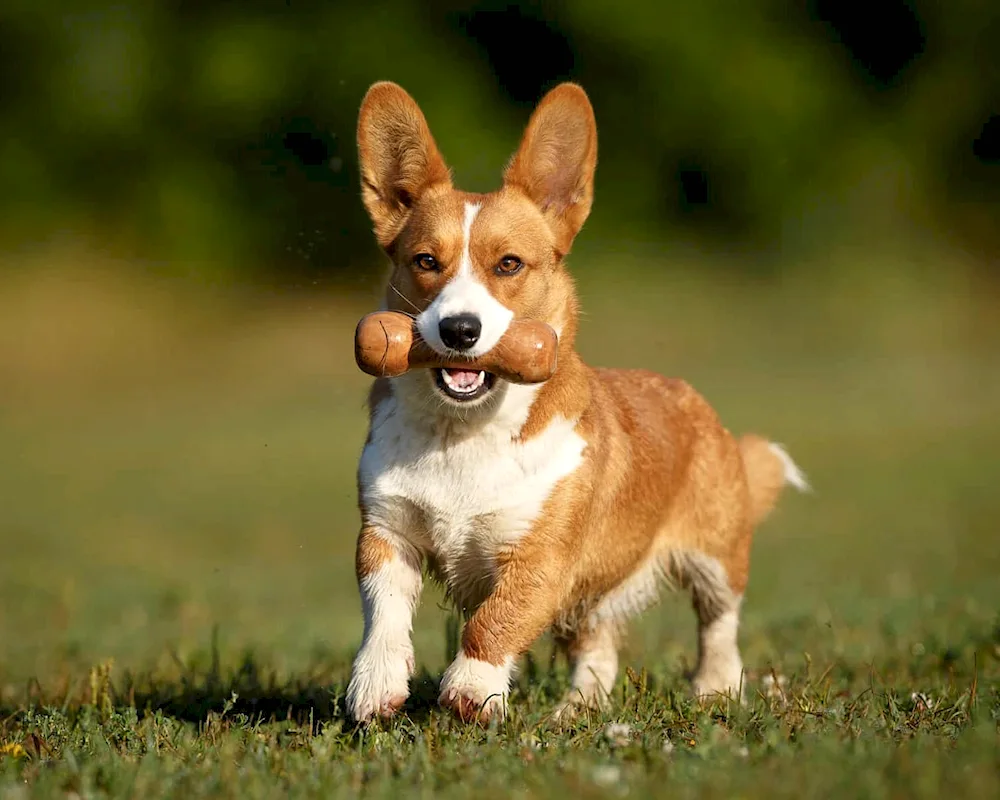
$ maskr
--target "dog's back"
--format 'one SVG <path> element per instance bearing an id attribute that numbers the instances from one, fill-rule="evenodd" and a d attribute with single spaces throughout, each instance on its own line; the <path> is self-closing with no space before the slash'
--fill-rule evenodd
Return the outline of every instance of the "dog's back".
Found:
<path id="1" fill-rule="evenodd" d="M 638 370 L 592 369 L 576 353 L 577 298 L 563 259 L 591 208 L 597 129 L 589 102 L 579 86 L 556 87 L 538 106 L 499 191 L 481 196 L 455 190 L 421 112 L 401 88 L 382 83 L 369 90 L 358 122 L 364 196 L 378 239 L 393 260 L 385 308 L 413 314 L 415 333 L 450 366 L 419 369 L 377 384 L 371 395 L 371 429 L 358 471 L 362 527 L 358 544 L 358 575 L 367 625 L 348 691 L 348 706 L 357 720 L 394 712 L 406 698 L 413 661 L 410 626 L 426 562 L 467 616 L 460 651 L 442 679 L 441 702 L 466 719 L 502 713 L 516 659 L 546 630 L 551 628 L 574 660 L 573 685 L 560 710 L 603 702 L 617 673 L 617 643 L 624 621 L 654 600 L 664 577 L 691 589 L 699 622 L 699 660 L 694 689 L 700 694 L 741 692 L 742 668 L 736 639 L 754 524 L 771 508 L 784 484 L 802 477 L 783 450 L 759 437 L 735 441 L 706 401 L 685 382 Z M 544 322 L 558 334 L 557 370 L 541 385 L 516 385 L 471 365 L 498 345 L 512 318 Z"/>

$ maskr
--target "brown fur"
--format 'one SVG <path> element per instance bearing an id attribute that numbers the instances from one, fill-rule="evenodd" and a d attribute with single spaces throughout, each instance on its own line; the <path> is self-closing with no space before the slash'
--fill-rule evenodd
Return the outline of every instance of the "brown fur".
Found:
<path id="1" fill-rule="evenodd" d="M 590 211 L 597 154 L 594 114 L 583 90 L 567 83 L 550 92 L 532 115 L 520 147 L 506 171 L 502 189 L 483 196 L 455 191 L 417 104 L 398 87 L 378 83 L 364 100 L 359 126 L 364 198 L 378 238 L 395 263 L 386 296 L 388 308 L 415 313 L 426 308 L 457 269 L 462 243 L 463 206 L 468 200 L 482 204 L 472 228 L 472 262 L 480 281 L 519 318 L 540 319 L 561 329 L 558 369 L 537 395 L 518 438 L 525 441 L 540 434 L 557 417 L 578 420 L 576 430 L 588 444 L 582 465 L 555 487 L 529 533 L 502 554 L 487 598 L 470 614 L 461 643 L 466 656 L 497 665 L 522 653 L 554 623 L 572 653 L 592 634 L 585 621 L 601 599 L 652 560 L 689 552 L 716 561 L 734 598 L 747 588 L 752 530 L 774 504 L 785 480 L 782 465 L 761 437 L 747 436 L 738 443 L 722 425 L 710 405 L 687 383 L 641 370 L 593 369 L 575 351 L 578 310 L 573 284 L 562 260 Z M 359 546 L 358 575 L 368 574 L 392 553 L 367 541 Z M 711 621 L 715 612 L 704 588 L 689 574 L 678 578 L 692 585 L 700 617 Z M 507 254 L 517 255 L 527 266 L 516 276 L 497 276 L 493 267 Z M 418 253 L 431 253 L 442 267 L 438 272 L 422 271 L 412 263 Z M 372 393 L 372 409 L 390 389 L 387 381 L 377 381 Z M 451 705 L 464 718 L 474 715 L 467 698 L 459 697 Z"/>
<path id="2" fill-rule="evenodd" d="M 394 556 L 395 552 L 394 546 L 368 526 L 364 526 L 359 535 L 356 550 L 356 576 L 361 579 L 373 573 Z"/>
<path id="3" fill-rule="evenodd" d="M 752 434 L 747 434 L 740 438 L 739 445 L 747 476 L 750 493 L 750 514 L 754 525 L 765 519 L 774 507 L 785 484 L 784 465 L 771 449 L 770 444 L 765 438 Z"/>
<path id="4" fill-rule="evenodd" d="M 520 652 L 523 639 L 529 645 L 559 613 L 571 608 L 575 620 L 582 620 L 599 599 L 633 573 L 655 550 L 680 549 L 704 553 L 721 561 L 733 591 L 741 595 L 747 584 L 752 528 L 749 515 L 750 500 L 738 447 L 708 404 L 685 382 L 642 371 L 591 370 L 576 362 L 586 387 L 571 386 L 578 403 L 584 407 L 579 428 L 592 450 L 582 466 L 551 497 L 531 535 L 522 540 L 501 572 L 497 590 L 471 618 L 463 639 L 466 652 L 496 665 L 510 652 Z M 534 425 L 545 426 L 543 417 L 565 412 L 559 386 L 546 385 L 536 402 Z M 546 620 L 540 630 L 531 620 L 537 616 Z"/>

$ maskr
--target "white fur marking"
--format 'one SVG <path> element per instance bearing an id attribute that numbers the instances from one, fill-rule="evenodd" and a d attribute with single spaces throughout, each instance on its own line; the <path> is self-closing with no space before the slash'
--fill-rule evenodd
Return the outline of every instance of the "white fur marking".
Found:
<path id="1" fill-rule="evenodd" d="M 658 557 L 654 555 L 617 586 L 604 596 L 593 612 L 592 618 L 595 624 L 622 622 L 631 617 L 636 615 L 655 603 L 659 596 L 660 588 L 664 580 L 666 572 Z"/>
<path id="2" fill-rule="evenodd" d="M 582 650 L 577 655 L 572 677 L 572 688 L 566 701 L 595 706 L 607 699 L 613 689 L 618 667 L 618 657 L 616 639 L 613 627 L 605 625 L 593 632 L 593 638 L 586 642 Z"/>
<path id="3" fill-rule="evenodd" d="M 782 462 L 784 469 L 784 478 L 786 483 L 792 485 L 801 492 L 807 492 L 811 491 L 811 487 L 805 475 L 795 463 L 782 445 L 775 443 L 769 443 L 769 448 Z"/>
<path id="4" fill-rule="evenodd" d="M 439 702 L 445 704 L 459 696 L 467 698 L 489 714 L 498 713 L 502 717 L 505 713 L 510 680 L 513 671 L 514 659 L 508 655 L 503 664 L 497 666 L 481 660 L 468 657 L 461 651 L 442 677 Z"/>
<path id="5" fill-rule="evenodd" d="M 671 552 L 671 575 L 679 580 L 681 584 L 693 591 L 703 607 L 716 609 L 724 608 L 732 604 L 733 594 L 728 582 L 726 571 L 717 559 L 698 552 L 682 550 Z"/>
<path id="6" fill-rule="evenodd" d="M 360 581 L 365 626 L 362 645 L 355 659 L 346 699 L 348 710 L 355 721 L 365 721 L 377 714 L 390 714 L 409 694 L 409 678 L 414 668 L 414 656 L 411 641 L 412 618 L 421 587 L 421 573 L 397 556 Z"/>
<path id="7" fill-rule="evenodd" d="M 673 586 L 677 584 L 698 589 L 705 597 L 717 599 L 721 594 L 731 595 L 724 570 L 718 560 L 695 552 L 680 550 L 671 550 L 652 555 L 624 580 L 604 596 L 593 612 L 592 619 L 595 624 L 607 622 L 621 623 L 645 610 L 658 600 L 663 584 Z"/>
<path id="8" fill-rule="evenodd" d="M 463 241 L 458 274 L 460 276 L 468 277 L 472 275 L 472 265 L 470 252 L 471 232 L 472 225 L 480 209 L 479 204 L 465 203 L 464 206 L 463 227 L 462 231 Z"/>
<path id="9" fill-rule="evenodd" d="M 455 274 L 427 309 L 417 317 L 416 325 L 423 339 L 435 350 L 441 354 L 475 359 L 489 352 L 502 337 L 514 316 L 513 311 L 496 300 L 485 286 L 475 278 L 470 253 L 471 229 L 480 208 L 478 204 L 466 203 L 463 222 L 463 242 L 459 266 Z M 479 339 L 471 349 L 457 353 L 450 350 L 441 339 L 439 326 L 442 320 L 460 314 L 472 314 L 479 318 L 482 327 Z"/>
<path id="10" fill-rule="evenodd" d="M 741 695 L 743 679 L 742 671 L 743 667 L 737 642 L 741 596 L 734 594 L 729 585 L 725 571 L 716 559 L 699 554 L 683 553 L 676 558 L 675 567 L 693 592 L 698 618 L 698 664 L 694 680 L 694 691 L 697 696 L 720 694 Z"/>
<path id="11" fill-rule="evenodd" d="M 454 431 L 448 425 L 428 426 L 415 424 L 395 397 L 387 398 L 373 415 L 371 440 L 363 452 L 360 465 L 361 490 L 369 517 L 377 525 L 399 532 L 417 548 L 432 552 L 455 599 L 468 608 L 481 600 L 492 581 L 496 553 L 516 542 L 530 529 L 555 485 L 581 465 L 586 441 L 575 431 L 575 422 L 556 416 L 541 433 L 524 442 L 513 439 L 526 417 L 533 393 L 524 387 L 510 385 L 510 407 L 502 406 L 494 419 L 472 431 Z"/>
<path id="12" fill-rule="evenodd" d="M 737 698 L 741 693 L 743 678 L 743 667 L 738 648 L 737 637 L 739 622 L 739 604 L 734 605 L 710 621 L 699 623 L 699 663 L 694 682 L 695 695 L 703 696 L 715 694 L 730 694 Z"/>

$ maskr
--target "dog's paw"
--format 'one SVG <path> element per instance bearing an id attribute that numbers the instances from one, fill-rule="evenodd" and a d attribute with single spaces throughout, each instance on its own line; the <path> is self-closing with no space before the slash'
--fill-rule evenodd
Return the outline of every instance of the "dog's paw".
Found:
<path id="1" fill-rule="evenodd" d="M 443 675 L 439 703 L 450 710 L 465 722 L 479 721 L 484 724 L 493 718 L 503 719 L 506 713 L 506 703 L 513 660 L 509 658 L 500 666 L 466 656 L 461 652 Z"/>
<path id="2" fill-rule="evenodd" d="M 575 701 L 572 697 L 566 696 L 561 699 L 548 716 L 548 722 L 554 725 L 565 725 L 572 724 L 581 713 L 586 710 L 587 706 L 579 701 Z"/>
<path id="3" fill-rule="evenodd" d="M 699 699 L 708 701 L 729 698 L 742 702 L 744 698 L 745 682 L 742 666 L 737 660 L 725 664 L 713 665 L 713 668 L 700 670 L 693 680 L 692 690 L 695 696 Z"/>
<path id="4" fill-rule="evenodd" d="M 412 646 L 391 648 L 380 644 L 362 647 L 355 660 L 346 697 L 347 712 L 355 722 L 364 723 L 370 722 L 375 716 L 389 718 L 400 709 L 409 695 L 409 679 L 414 670 L 414 658 Z"/>
<path id="5" fill-rule="evenodd" d="M 551 722 L 561 724 L 570 724 L 579 716 L 589 711 L 599 711 L 610 707 L 610 702 L 606 694 L 599 691 L 583 692 L 579 689 L 574 688 L 564 695 L 549 716 Z"/>

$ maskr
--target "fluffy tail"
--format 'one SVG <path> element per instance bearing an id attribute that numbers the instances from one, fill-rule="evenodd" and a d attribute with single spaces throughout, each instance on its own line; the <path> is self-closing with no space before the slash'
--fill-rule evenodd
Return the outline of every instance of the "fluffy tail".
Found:
<path id="1" fill-rule="evenodd" d="M 751 504 L 751 514 L 755 525 L 764 519 L 774 507 L 783 487 L 788 483 L 802 492 L 810 491 L 810 486 L 805 476 L 782 446 L 757 435 L 749 434 L 742 437 L 739 442 L 748 482 Z"/>

